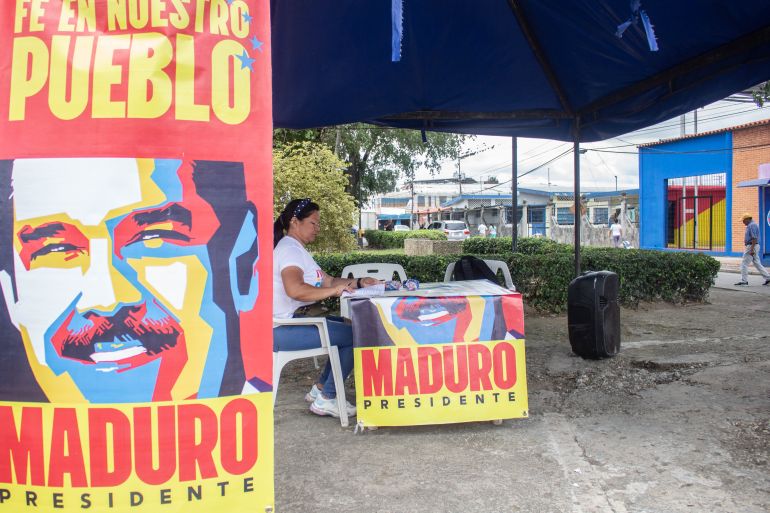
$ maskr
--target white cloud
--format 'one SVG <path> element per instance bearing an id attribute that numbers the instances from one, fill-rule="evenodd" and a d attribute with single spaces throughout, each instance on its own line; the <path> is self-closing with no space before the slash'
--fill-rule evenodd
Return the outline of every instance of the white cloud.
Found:
<path id="1" fill-rule="evenodd" d="M 636 145 L 681 136 L 680 117 L 659 124 L 615 138 L 593 143 L 581 144 L 581 148 L 588 149 L 581 159 L 581 187 L 614 189 L 616 175 L 618 189 L 638 188 L 638 158 Z M 547 188 L 550 181 L 552 188 L 573 189 L 573 156 L 571 151 L 550 163 L 545 163 L 572 147 L 572 143 L 551 140 L 519 138 L 518 143 L 519 176 L 537 167 L 541 168 L 519 179 L 519 187 Z M 491 148 L 462 159 L 461 168 L 463 175 L 480 181 L 483 177 L 496 176 L 499 182 L 509 182 L 511 174 L 511 137 L 498 137 L 478 136 L 465 147 L 466 154 L 485 147 Z M 753 104 L 720 101 L 698 110 L 698 133 L 725 128 L 770 118 L 770 108 L 758 108 Z M 457 175 L 458 162 L 446 162 L 439 173 L 432 176 L 425 170 L 417 172 L 417 179 L 440 178 L 450 178 Z M 686 134 L 694 134 L 694 113 L 686 114 Z M 495 188 L 502 193 L 510 191 L 509 184 Z M 481 184 L 467 186 L 474 193 L 481 189 Z"/>

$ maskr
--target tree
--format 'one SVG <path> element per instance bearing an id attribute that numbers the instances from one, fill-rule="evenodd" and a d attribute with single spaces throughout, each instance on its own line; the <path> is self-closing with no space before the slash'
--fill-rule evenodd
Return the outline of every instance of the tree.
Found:
<path id="1" fill-rule="evenodd" d="M 751 89 L 751 93 L 754 101 L 759 108 L 763 107 L 765 102 L 770 101 L 770 81 L 768 81 L 755 87 Z"/>
<path id="2" fill-rule="evenodd" d="M 355 240 L 350 230 L 357 213 L 353 197 L 344 191 L 349 182 L 343 171 L 345 163 L 333 154 L 329 148 L 321 144 L 310 142 L 298 142 L 281 146 L 273 151 L 274 194 L 274 209 L 276 213 L 281 212 L 286 204 L 293 199 L 308 197 L 318 204 L 321 210 L 321 231 L 315 242 L 309 247 L 312 251 L 349 251 L 355 248 Z"/>
<path id="3" fill-rule="evenodd" d="M 294 130 L 278 129 L 274 131 L 274 146 L 278 147 L 298 141 L 311 141 L 323 144 L 334 150 L 337 155 L 348 163 L 345 171 L 350 180 L 346 191 L 364 204 L 374 194 L 395 191 L 397 180 L 401 177 L 413 181 L 415 171 L 423 166 L 433 173 L 439 169 L 443 160 L 456 160 L 462 143 L 468 136 L 432 132 L 427 133 L 425 142 L 420 131 L 388 128 L 362 124 L 352 124 L 335 127 L 307 130 Z"/>

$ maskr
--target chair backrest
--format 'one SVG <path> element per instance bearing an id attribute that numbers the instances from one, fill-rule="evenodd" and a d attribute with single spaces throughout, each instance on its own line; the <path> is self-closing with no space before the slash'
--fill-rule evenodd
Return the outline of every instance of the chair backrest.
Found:
<path id="1" fill-rule="evenodd" d="M 506 263 L 502 261 L 485 259 L 483 260 L 496 276 L 500 272 L 502 272 L 504 278 L 506 289 L 515 290 L 511 275 Z M 452 281 L 455 266 L 455 262 L 451 262 L 447 267 L 444 278 L 444 282 Z"/>
<path id="2" fill-rule="evenodd" d="M 509 268 L 505 262 L 497 260 L 492 260 L 484 259 L 485 262 L 489 267 L 496 275 L 500 272 L 502 272 L 504 279 L 506 288 L 511 290 L 515 290 L 515 287 L 513 283 Z"/>
<path id="3" fill-rule="evenodd" d="M 365 263 L 363 264 L 355 264 L 346 266 L 342 272 L 342 278 L 357 278 L 372 277 L 381 280 L 392 280 L 395 273 L 400 281 L 404 281 L 408 278 L 403 268 L 400 264 L 382 263 Z"/>

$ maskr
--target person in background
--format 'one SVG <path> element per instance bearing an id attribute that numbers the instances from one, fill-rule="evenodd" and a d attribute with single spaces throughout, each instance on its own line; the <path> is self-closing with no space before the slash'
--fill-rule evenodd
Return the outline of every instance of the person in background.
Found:
<path id="1" fill-rule="evenodd" d="M 482 237 L 486 237 L 487 235 L 487 226 L 481 221 L 478 226 L 477 231 L 478 229 L 478 235 Z"/>
<path id="2" fill-rule="evenodd" d="M 489 238 L 496 238 L 497 236 L 497 230 L 495 225 L 491 225 L 489 229 Z"/>
<path id="3" fill-rule="evenodd" d="M 623 233 L 623 229 L 617 218 L 618 217 L 614 217 L 610 226 L 609 231 L 612 241 L 613 247 L 617 248 L 621 246 L 621 240 Z"/>
<path id="4" fill-rule="evenodd" d="M 293 200 L 287 204 L 274 223 L 273 308 L 273 317 L 278 318 L 290 318 L 296 316 L 297 310 L 327 298 L 338 297 L 344 292 L 378 283 L 375 278 L 344 279 L 329 276 L 321 269 L 307 250 L 306 245 L 314 241 L 320 230 L 320 210 L 317 204 L 306 198 Z M 319 378 L 305 397 L 306 401 L 311 402 L 310 411 L 318 415 L 338 417 L 337 396 L 330 364 L 328 361 Z M 319 347 L 321 343 L 317 328 L 313 326 L 280 326 L 273 329 L 275 350 L 299 350 Z M 327 325 L 331 344 L 338 347 L 343 378 L 347 378 L 354 367 L 351 326 L 338 317 L 327 317 Z M 353 416 L 357 413 L 355 407 L 348 402 L 346 406 L 348 415 Z"/>
<path id="5" fill-rule="evenodd" d="M 770 273 L 764 268 L 758 255 L 759 241 L 759 227 L 752 219 L 752 215 L 748 213 L 744 213 L 741 218 L 743 223 L 746 227 L 744 238 L 745 248 L 741 265 L 741 281 L 735 284 L 737 286 L 748 286 L 748 266 L 751 262 L 759 272 L 765 278 L 764 286 L 770 285 Z"/>

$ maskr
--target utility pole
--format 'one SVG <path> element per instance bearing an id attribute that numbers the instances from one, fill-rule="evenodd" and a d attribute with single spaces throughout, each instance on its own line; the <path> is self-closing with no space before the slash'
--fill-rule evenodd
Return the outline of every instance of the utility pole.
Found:
<path id="1" fill-rule="evenodd" d="M 340 148 L 341 144 L 341 129 L 337 127 L 336 132 L 334 151 L 335 155 L 339 157 Z"/>
<path id="2" fill-rule="evenodd" d="M 518 168 L 517 145 L 517 137 L 512 137 L 512 168 L 511 191 L 511 219 L 512 253 L 517 251 L 518 225 L 517 227 L 518 217 Z"/>
<path id="3" fill-rule="evenodd" d="M 358 202 L 359 212 L 359 216 L 358 231 L 356 235 L 359 247 L 363 247 L 363 238 L 360 234 L 362 233 L 363 226 L 362 225 L 362 211 L 363 207 L 362 200 L 362 196 L 361 177 L 359 172 L 359 176 L 357 182 Z M 338 137 L 339 135 L 339 129 L 338 131 Z"/>
<path id="4" fill-rule="evenodd" d="M 415 207 L 414 184 L 414 175 L 412 175 L 410 183 L 411 195 L 411 204 L 410 225 L 410 229 L 414 229 L 414 215 Z"/>
<path id="5" fill-rule="evenodd" d="M 462 183 L 463 177 L 461 169 L 461 159 L 472 156 L 494 148 L 494 145 L 489 147 L 484 146 L 474 151 L 470 151 L 457 157 L 458 165 L 457 176 L 459 187 L 459 193 L 462 197 Z"/>
<path id="6" fill-rule="evenodd" d="M 460 196 L 462 196 L 462 179 L 461 164 L 461 160 L 462 156 L 458 156 L 458 169 L 457 173 L 458 177 L 459 193 Z"/>

